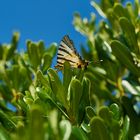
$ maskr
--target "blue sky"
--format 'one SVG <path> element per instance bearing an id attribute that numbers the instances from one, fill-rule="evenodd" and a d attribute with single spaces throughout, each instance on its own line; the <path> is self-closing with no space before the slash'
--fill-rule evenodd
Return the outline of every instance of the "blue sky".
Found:
<path id="1" fill-rule="evenodd" d="M 66 34 L 67 34 L 72 38 L 76 45 L 77 46 L 81 45 L 80 44 L 85 42 L 85 38 L 78 33 L 74 28 L 72 24 L 74 11 L 75 12 L 79 12 L 82 17 L 90 17 L 90 13 L 93 12 L 93 8 L 90 4 L 90 1 L 86 0 L 5 0 L 1 2 L 0 15 L 1 19 L 0 20 L 0 43 L 8 43 L 10 40 L 14 31 L 19 31 L 21 35 L 20 37 L 20 41 L 18 50 L 22 50 L 26 48 L 26 39 L 30 39 L 34 41 L 44 40 L 44 41 L 47 47 L 48 46 L 53 42 L 59 43 L 62 37 Z"/>
<path id="2" fill-rule="evenodd" d="M 33 41 L 37 41 L 42 40 L 45 42 L 46 46 L 48 46 L 53 42 L 59 43 L 62 38 L 65 34 L 68 34 L 74 42 L 79 52 L 81 48 L 79 48 L 81 43 L 85 43 L 85 38 L 76 31 L 75 30 L 72 24 L 73 18 L 73 16 L 75 12 L 79 12 L 83 19 L 83 17 L 91 18 L 90 17 L 90 13 L 93 12 L 97 15 L 97 18 L 99 18 L 96 11 L 93 8 L 90 4 L 90 0 L 3 0 L 0 4 L 1 4 L 0 13 L 0 43 L 6 43 L 10 42 L 10 40 L 14 31 L 19 31 L 21 35 L 20 38 L 19 46 L 18 50 L 22 51 L 20 50 L 26 49 L 26 40 L 29 39 Z M 95 1 L 99 1 L 101 0 L 97 0 Z"/>

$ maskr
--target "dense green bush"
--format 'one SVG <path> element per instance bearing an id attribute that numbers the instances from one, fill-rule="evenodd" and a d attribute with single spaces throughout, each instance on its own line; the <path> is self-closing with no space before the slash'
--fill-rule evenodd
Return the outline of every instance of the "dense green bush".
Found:
<path id="1" fill-rule="evenodd" d="M 57 50 L 57 45 L 53 44 L 46 48 L 42 40 L 36 43 L 29 40 L 27 42 L 27 51 L 22 53 L 18 53 L 17 49 L 19 37 L 19 33 L 14 33 L 10 44 L 2 44 L 0 47 L 0 140 L 27 140 L 31 139 L 36 140 L 63 140 L 86 140 L 90 139 L 95 140 L 124 140 L 131 139 L 139 140 L 140 134 L 140 12 L 140 5 L 138 0 L 134 0 L 134 4 L 128 3 L 124 6 L 117 0 L 102 0 L 100 5 L 91 0 L 91 5 L 97 10 L 104 20 L 101 20 L 97 26 L 95 23 L 95 15 L 91 12 L 91 19 L 82 19 L 78 13 L 75 14 L 73 23 L 77 31 L 86 37 L 88 50 L 85 46 L 81 46 L 82 53 L 84 58 L 91 61 L 102 60 L 104 61 L 99 64 L 90 63 L 86 70 L 80 69 L 71 69 L 69 63 L 65 62 L 61 80 L 55 69 L 50 67 Z M 11 104 L 13 109 L 8 109 Z"/>

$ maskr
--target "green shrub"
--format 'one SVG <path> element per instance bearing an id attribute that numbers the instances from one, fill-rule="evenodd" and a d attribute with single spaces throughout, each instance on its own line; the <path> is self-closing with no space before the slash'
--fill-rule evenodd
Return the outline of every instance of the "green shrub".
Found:
<path id="1" fill-rule="evenodd" d="M 106 1 L 102 0 L 100 5 L 91 0 L 91 5 L 96 9 L 104 20 L 99 21 L 99 25 L 95 25 L 96 21 L 95 15 L 91 12 L 91 19 L 81 19 L 80 14 L 75 14 L 73 23 L 76 30 L 86 37 L 88 50 L 83 46 L 81 48 L 83 56 L 86 59 L 92 61 L 86 70 L 80 69 L 71 69 L 68 61 L 64 65 L 64 69 L 62 72 L 62 80 L 54 68 L 50 68 L 54 57 L 56 55 L 57 45 L 53 44 L 46 48 L 42 40 L 37 43 L 27 40 L 27 51 L 20 53 L 17 50 L 19 37 L 19 33 L 14 33 L 10 44 L 2 44 L 0 47 L 0 126 L 0 139 L 3 140 L 26 140 L 30 139 L 37 140 L 44 140 L 48 139 L 65 140 L 69 139 L 72 140 L 86 140 L 90 139 L 95 140 L 124 140 L 139 139 L 140 127 L 140 19 L 139 14 L 140 8 L 139 1 L 135 0 L 133 5 L 129 2 L 124 6 L 119 2 L 110 0 Z M 104 60 L 96 65 L 93 61 Z M 14 109 L 9 109 L 7 104 L 14 106 Z"/>

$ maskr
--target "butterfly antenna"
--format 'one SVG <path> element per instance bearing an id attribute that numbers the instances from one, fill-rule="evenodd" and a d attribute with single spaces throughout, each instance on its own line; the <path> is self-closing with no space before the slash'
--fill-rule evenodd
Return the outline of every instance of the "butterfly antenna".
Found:
<path id="1" fill-rule="evenodd" d="M 89 64 L 91 63 L 98 64 L 104 60 L 97 60 L 95 61 L 90 61 Z"/>

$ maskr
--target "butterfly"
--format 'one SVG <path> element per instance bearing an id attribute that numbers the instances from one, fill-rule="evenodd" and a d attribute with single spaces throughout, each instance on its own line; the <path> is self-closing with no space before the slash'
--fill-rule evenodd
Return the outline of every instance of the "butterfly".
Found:
<path id="1" fill-rule="evenodd" d="M 57 66 L 56 64 L 55 68 L 60 70 L 63 69 L 64 63 L 66 61 L 68 61 L 69 62 L 71 67 L 74 68 L 84 68 L 86 69 L 89 63 L 89 61 L 82 59 L 82 58 L 77 52 L 74 46 L 74 44 L 72 40 L 70 39 L 68 35 L 65 35 L 62 39 L 59 46 L 57 56 Z"/>

